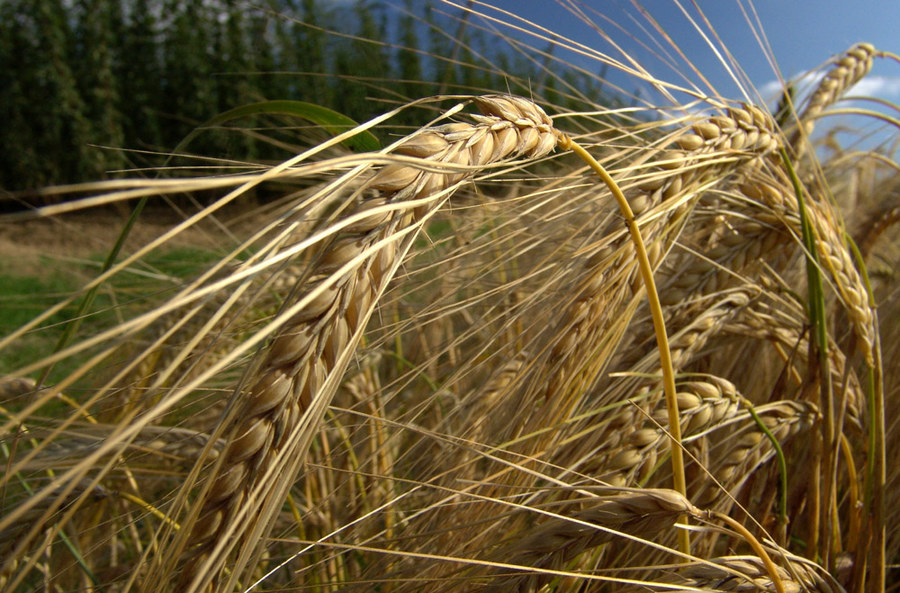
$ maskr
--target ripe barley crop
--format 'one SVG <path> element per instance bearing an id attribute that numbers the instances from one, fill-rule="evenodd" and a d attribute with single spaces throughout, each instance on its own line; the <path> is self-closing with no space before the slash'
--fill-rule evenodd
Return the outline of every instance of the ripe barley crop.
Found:
<path id="1" fill-rule="evenodd" d="M 291 158 L 222 175 L 117 180 L 43 190 L 44 195 L 72 199 L 0 218 L 3 224 L 53 224 L 140 198 L 172 200 L 179 220 L 131 243 L 104 267 L 0 340 L 0 353 L 31 349 L 37 336 L 53 336 L 52 343 L 0 380 L 4 465 L 0 519 L 0 590 L 109 591 L 656 591 L 881 591 L 897 582 L 900 534 L 894 519 L 900 469 L 885 456 L 900 438 L 894 394 L 900 360 L 896 289 L 897 155 L 893 145 L 864 149 L 838 147 L 833 111 L 851 87 L 894 55 L 862 42 L 835 56 L 806 98 L 773 116 L 766 105 L 706 92 L 686 66 L 681 84 L 585 47 L 581 54 L 654 91 L 656 99 L 610 105 L 563 84 L 554 69 L 582 67 L 526 46 L 547 31 L 476 2 L 459 12 L 461 28 L 491 23 L 497 38 L 541 63 L 547 78 L 531 89 L 510 77 L 510 89 L 389 97 L 379 116 L 349 128 L 320 123 L 314 137 L 298 132 Z M 178 278 L 151 261 L 200 236 L 214 236 L 212 255 Z M 112 321 L 95 325 L 95 294 L 108 294 Z M 215 198 L 182 208 L 182 194 Z M 391 81 L 365 80 L 374 89 L 391 90 Z M 578 47 L 559 35 L 554 49 Z"/>

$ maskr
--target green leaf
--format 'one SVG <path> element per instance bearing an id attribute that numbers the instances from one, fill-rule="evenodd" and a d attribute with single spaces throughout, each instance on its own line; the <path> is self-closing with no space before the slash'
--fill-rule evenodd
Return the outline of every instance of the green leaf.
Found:
<path id="1" fill-rule="evenodd" d="M 179 143 L 173 152 L 178 154 L 190 142 L 206 128 L 217 126 L 236 119 L 261 114 L 294 116 L 314 123 L 330 134 L 336 136 L 359 125 L 354 120 L 340 113 L 322 106 L 306 102 L 289 100 L 272 100 L 244 105 L 224 112 L 212 118 L 193 131 Z M 343 141 L 344 145 L 357 152 L 368 152 L 380 150 L 381 146 L 377 138 L 369 131 L 361 131 Z"/>

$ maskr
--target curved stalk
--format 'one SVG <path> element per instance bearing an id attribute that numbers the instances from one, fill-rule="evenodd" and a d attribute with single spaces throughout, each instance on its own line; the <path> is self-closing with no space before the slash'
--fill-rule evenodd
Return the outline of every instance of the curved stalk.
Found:
<path id="1" fill-rule="evenodd" d="M 662 309 L 648 256 L 633 212 L 618 184 L 591 154 L 565 134 L 559 141 L 559 148 L 571 150 L 591 167 L 594 172 L 604 181 L 616 200 L 630 233 L 636 251 L 641 277 L 646 290 L 660 357 L 668 416 L 674 489 L 686 498 L 686 486 L 679 412 L 677 401 L 674 371 Z M 681 528 L 678 532 L 680 550 L 685 554 L 690 554 L 690 540 L 688 531 Z M 687 517 L 681 516 L 678 523 L 687 524 Z"/>

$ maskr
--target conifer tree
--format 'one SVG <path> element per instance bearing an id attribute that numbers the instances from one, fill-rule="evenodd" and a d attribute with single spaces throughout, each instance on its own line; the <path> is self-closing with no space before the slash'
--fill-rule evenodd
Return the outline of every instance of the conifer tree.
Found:
<path id="1" fill-rule="evenodd" d="M 271 86 L 267 86 L 264 91 L 267 99 L 285 99 L 298 97 L 297 73 L 299 68 L 298 47 L 300 40 L 295 33 L 297 27 L 295 20 L 300 13 L 300 7 L 295 0 L 282 0 L 279 13 L 282 17 L 274 19 L 274 43 L 271 49 L 274 65 L 272 71 L 279 73 L 271 78 Z"/>
<path id="2" fill-rule="evenodd" d="M 344 15 L 345 22 L 355 17 L 357 24 L 354 38 L 336 51 L 335 69 L 340 78 L 341 92 L 335 96 L 335 105 L 338 110 L 357 119 L 365 119 L 384 109 L 371 100 L 373 94 L 379 94 L 373 87 L 373 81 L 385 78 L 388 62 L 388 55 L 384 47 L 376 41 L 385 39 L 385 24 L 383 18 L 379 18 L 379 6 L 365 0 L 357 0 L 353 11 Z"/>
<path id="3" fill-rule="evenodd" d="M 30 53 L 19 57 L 26 61 L 21 71 L 24 100 L 19 109 L 26 125 L 32 127 L 30 140 L 38 158 L 37 167 L 24 187 L 86 178 L 86 164 L 89 160 L 90 124 L 85 115 L 86 110 L 69 63 L 71 34 L 65 9 L 61 0 L 36 0 L 32 3 L 23 1 L 24 25 L 34 27 L 26 29 Z"/>
<path id="4" fill-rule="evenodd" d="M 250 49 L 247 21 L 243 4 L 235 0 L 228 0 L 226 21 L 222 47 L 214 54 L 214 78 L 219 112 L 258 100 L 258 95 L 256 95 L 248 78 L 248 73 L 254 69 L 254 62 Z"/>
<path id="5" fill-rule="evenodd" d="M 241 3 L 234 0 L 229 0 L 226 4 L 227 9 L 225 26 L 216 28 L 216 41 L 213 56 L 213 71 L 214 93 L 217 99 L 217 113 L 221 113 L 239 106 L 259 101 L 260 97 L 255 86 L 256 77 L 249 74 L 256 68 L 250 46 L 246 7 Z M 256 146 L 252 139 L 238 131 L 229 133 L 216 133 L 212 136 L 221 144 L 226 156 L 241 159 L 252 160 L 256 155 Z"/>
<path id="6" fill-rule="evenodd" d="M 98 179 L 123 166 L 159 164 L 150 157 L 95 148 L 90 144 L 166 151 L 173 148 L 200 124 L 223 111 L 264 99 L 298 99 L 329 107 L 360 121 L 408 99 L 447 92 L 477 92 L 483 89 L 539 94 L 544 83 L 557 104 L 580 91 L 589 96 L 601 90 L 591 78 L 570 71 L 542 73 L 540 64 L 504 48 L 493 48 L 470 22 L 471 14 L 463 10 L 455 17 L 437 13 L 431 0 L 404 0 L 405 13 L 390 21 L 380 0 L 355 0 L 352 4 L 318 0 L 266 0 L 265 9 L 235 0 L 0 0 L 0 144 L 12 148 L 0 162 L 0 189 L 20 189 Z M 240 159 L 282 158 L 259 141 L 237 132 L 208 131 L 193 140 L 188 150 L 199 155 Z M 421 115 L 410 109 L 392 121 L 400 125 L 421 125 Z M 294 143 L 293 131 L 266 131 Z M 516 78 L 528 81 L 525 86 L 507 85 Z M 241 120 L 244 125 L 267 124 L 262 120 Z"/>
<path id="7" fill-rule="evenodd" d="M 405 5 L 406 14 L 400 19 L 398 35 L 402 47 L 397 53 L 397 59 L 400 78 L 402 82 L 401 87 L 406 98 L 414 98 L 418 95 L 423 93 L 422 85 L 423 71 L 419 55 L 417 51 L 419 44 L 416 28 L 417 22 L 413 12 L 415 8 L 412 0 L 406 0 Z"/>
<path id="8" fill-rule="evenodd" d="M 162 146 L 163 133 L 160 127 L 159 114 L 163 104 L 162 71 L 160 60 L 160 34 L 157 20 L 152 10 L 153 0 L 131 0 L 129 7 L 129 16 L 120 47 L 121 54 L 116 61 L 116 73 L 121 89 L 120 110 L 123 115 L 123 132 L 128 144 L 145 148 L 158 148 Z"/>
<path id="9" fill-rule="evenodd" d="M 85 174 L 92 178 L 102 178 L 107 170 L 123 168 L 125 161 L 121 152 L 115 149 L 123 147 L 124 137 L 121 114 L 119 110 L 119 82 L 114 73 L 113 64 L 115 48 L 111 44 L 121 36 L 116 34 L 116 29 L 121 33 L 122 19 L 119 2 L 112 0 L 78 0 L 78 18 L 73 38 L 74 44 L 74 71 L 80 95 L 84 103 L 84 113 L 90 124 L 89 139 L 91 143 L 112 147 L 112 150 L 91 149 L 86 152 L 86 159 L 83 165 Z"/>
<path id="10" fill-rule="evenodd" d="M 0 164 L 0 189 L 19 189 L 28 184 L 40 165 L 33 128 L 27 125 L 28 96 L 26 87 L 30 74 L 29 69 L 33 68 L 33 40 L 28 34 L 28 29 L 22 25 L 24 19 L 21 2 L 5 2 L 0 5 L 0 145 L 7 147 L 4 158 Z"/>
<path id="11" fill-rule="evenodd" d="M 253 62 L 253 72 L 257 73 L 251 79 L 255 100 L 266 99 L 285 99 L 283 88 L 283 75 L 275 73 L 280 69 L 276 57 L 276 50 L 273 46 L 273 40 L 279 42 L 284 40 L 278 34 L 278 24 L 284 19 L 273 19 L 268 15 L 255 10 L 250 16 L 247 28 L 249 36 L 249 54 Z"/>
<path id="12" fill-rule="evenodd" d="M 334 91 L 325 78 L 326 72 L 330 72 L 331 64 L 326 58 L 326 34 L 319 28 L 327 25 L 325 21 L 329 15 L 317 0 L 302 0 L 302 9 L 299 20 L 295 25 L 294 31 L 299 40 L 296 52 L 300 84 L 298 98 L 302 100 L 324 105 L 333 105 Z"/>
<path id="13" fill-rule="evenodd" d="M 219 112 L 212 79 L 213 75 L 212 37 L 218 26 L 201 2 L 171 0 L 166 5 L 166 14 L 171 22 L 166 31 L 163 48 L 162 111 L 166 133 L 163 139 L 166 145 L 174 146 L 197 125 Z M 208 143 L 208 135 L 206 144 L 202 139 L 192 146 L 192 150 L 200 153 L 215 154 L 215 146 Z"/>

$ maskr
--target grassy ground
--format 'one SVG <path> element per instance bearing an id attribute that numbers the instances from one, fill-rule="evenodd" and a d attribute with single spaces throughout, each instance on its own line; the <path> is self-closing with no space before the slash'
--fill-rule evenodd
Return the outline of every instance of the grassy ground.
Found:
<path id="1" fill-rule="evenodd" d="M 63 299 L 69 302 L 17 341 L 17 348 L 0 352 L 0 375 L 5 375 L 54 351 L 67 328 L 75 319 L 84 299 L 83 287 L 100 273 L 116 236 L 125 226 L 127 218 L 119 212 L 96 212 L 92 217 L 76 216 L 50 221 L 29 221 L 16 230 L 10 227 L 0 240 L 0 335 L 9 335 Z M 196 276 L 221 256 L 210 244 L 208 238 L 198 233 L 136 262 L 103 284 L 93 300 L 91 307 L 78 318 L 79 336 L 96 335 L 163 301 L 188 279 Z M 65 359 L 53 368 L 49 381 L 54 382 L 68 375 L 81 363 L 81 359 Z M 145 241 L 162 227 L 158 222 L 143 223 L 133 234 L 129 244 Z M 160 218 L 151 214 L 148 219 Z"/>

